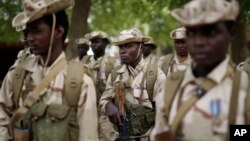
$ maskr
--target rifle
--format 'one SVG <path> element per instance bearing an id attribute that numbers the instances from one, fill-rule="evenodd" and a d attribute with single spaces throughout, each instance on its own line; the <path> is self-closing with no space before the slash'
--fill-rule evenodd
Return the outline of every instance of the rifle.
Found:
<path id="1" fill-rule="evenodd" d="M 118 129 L 119 135 L 117 139 L 114 140 L 116 141 L 129 141 L 129 121 L 126 114 L 125 109 L 125 92 L 124 94 L 125 88 L 124 83 L 118 82 L 115 85 L 115 93 L 117 97 L 118 109 L 118 111 L 120 119 L 118 126 Z"/>

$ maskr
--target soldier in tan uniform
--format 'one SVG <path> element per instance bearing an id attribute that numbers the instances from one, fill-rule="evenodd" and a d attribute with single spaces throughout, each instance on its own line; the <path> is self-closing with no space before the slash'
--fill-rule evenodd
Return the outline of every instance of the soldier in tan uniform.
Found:
<path id="1" fill-rule="evenodd" d="M 233 38 L 234 33 L 233 28 L 239 9 L 237 1 L 232 0 L 231 2 L 224 0 L 194 0 L 184 5 L 183 9 L 176 9 L 171 13 L 174 18 L 185 26 L 187 30 L 187 39 L 186 39 L 188 50 L 193 59 L 194 63 L 184 72 L 175 73 L 170 76 L 166 83 L 166 90 L 164 95 L 159 96 L 158 101 L 155 127 L 151 137 L 153 141 L 169 141 L 173 140 L 188 141 L 224 141 L 228 140 L 229 124 L 249 124 L 249 117 L 245 119 L 245 102 L 247 94 L 249 82 L 246 72 L 240 72 L 235 70 L 235 66 L 231 63 L 230 58 L 227 52 L 228 47 Z"/>
<path id="2" fill-rule="evenodd" d="M 144 43 L 142 50 L 143 55 L 145 62 L 149 63 L 154 64 L 158 62 L 158 58 L 153 54 L 153 52 L 157 47 L 157 46 L 153 40 L 151 37 L 149 41 Z"/>
<path id="3" fill-rule="evenodd" d="M 151 63 L 148 67 L 142 56 L 141 50 L 143 44 L 150 39 L 142 34 L 140 30 L 136 28 L 126 30 L 122 31 L 114 42 L 115 45 L 119 46 L 119 50 L 121 59 L 123 65 L 113 70 L 107 81 L 106 89 L 102 96 L 100 100 L 100 106 L 102 111 L 106 113 L 109 117 L 110 121 L 119 129 L 119 140 L 136 140 L 147 141 L 154 120 L 154 97 L 159 94 L 163 92 L 162 90 L 165 77 L 164 73 Z M 126 113 L 124 118 L 128 123 L 126 124 L 121 122 L 121 118 L 118 114 L 120 110 L 124 108 L 125 105 Z M 120 93 L 120 96 L 125 98 L 122 99 L 118 98 Z M 119 104 L 120 100 L 124 102 L 123 104 Z M 128 127 L 129 124 L 132 127 Z M 121 86 L 120 89 L 117 87 Z M 150 86 L 152 88 L 149 90 Z"/>
<path id="4" fill-rule="evenodd" d="M 84 38 L 79 38 L 76 40 L 76 44 L 78 55 L 78 60 L 85 61 L 85 58 L 87 61 L 90 57 L 91 56 L 87 55 L 87 53 L 89 49 L 89 44 L 90 44 L 89 40 L 88 40 Z"/>
<path id="5" fill-rule="evenodd" d="M 27 35 L 27 40 L 35 57 L 26 59 L 21 65 L 23 69 L 17 72 L 16 67 L 10 69 L 5 78 L 0 91 L 0 141 L 6 141 L 11 139 L 17 141 L 53 141 L 59 140 L 68 141 L 77 141 L 98 140 L 97 119 L 96 94 L 93 82 L 89 76 L 85 75 L 83 70 L 79 71 L 84 67 L 78 65 L 82 63 L 71 62 L 67 62 L 62 47 L 67 34 L 68 26 L 68 20 L 65 9 L 74 3 L 70 0 L 47 1 L 43 0 L 37 1 L 29 0 L 25 0 L 23 4 L 24 11 L 20 13 L 13 19 L 12 24 L 19 31 L 24 31 Z"/>
<path id="6" fill-rule="evenodd" d="M 117 64 L 116 59 L 110 56 L 106 56 L 105 53 L 105 48 L 110 44 L 110 40 L 109 36 L 106 32 L 102 31 L 93 31 L 93 32 L 86 34 L 84 37 L 90 41 L 90 46 L 94 54 L 95 55 L 93 55 L 87 59 L 85 56 L 82 60 L 82 62 L 87 64 L 92 75 L 92 77 L 96 86 L 97 98 L 97 102 L 99 102 L 99 100 L 103 93 L 106 87 L 106 81 L 111 71 Z M 115 139 L 116 135 L 115 131 L 111 123 L 108 119 L 108 118 L 104 113 L 99 110 L 99 114 L 98 112 L 99 118 L 98 124 L 99 132 L 99 140 L 102 141 L 110 141 Z"/>
<path id="7" fill-rule="evenodd" d="M 186 29 L 183 27 L 175 29 L 170 33 L 170 37 L 173 39 L 174 43 L 175 53 L 173 54 L 169 54 L 165 56 L 162 56 L 159 60 L 158 65 L 163 71 L 166 75 L 166 76 L 170 76 L 171 73 L 178 71 L 183 71 L 190 65 L 192 60 L 191 59 L 188 53 L 185 38 L 186 40 Z"/>

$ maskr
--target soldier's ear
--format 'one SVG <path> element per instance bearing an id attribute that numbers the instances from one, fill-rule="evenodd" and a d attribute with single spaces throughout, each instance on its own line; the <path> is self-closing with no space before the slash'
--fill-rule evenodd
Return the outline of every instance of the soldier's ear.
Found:
<path id="1" fill-rule="evenodd" d="M 55 28 L 54 38 L 58 39 L 63 38 L 63 35 L 65 31 L 63 27 L 64 26 L 59 26 Z"/>

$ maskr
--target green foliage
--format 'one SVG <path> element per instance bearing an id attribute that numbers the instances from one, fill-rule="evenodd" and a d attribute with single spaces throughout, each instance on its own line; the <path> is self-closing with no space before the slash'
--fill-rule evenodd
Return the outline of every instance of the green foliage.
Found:
<path id="1" fill-rule="evenodd" d="M 0 42 L 10 43 L 14 43 L 19 41 L 20 33 L 19 35 L 11 25 L 11 22 L 13 18 L 20 10 L 21 0 L 0 0 L 0 35 L 1 35 Z"/>
<path id="2" fill-rule="evenodd" d="M 162 1 L 148 0 L 127 1 L 107 0 L 92 0 L 92 6 L 89 18 L 89 30 L 102 30 L 107 32 L 114 36 L 118 34 L 122 30 L 133 27 L 137 27 L 144 31 L 145 34 L 152 37 L 156 42 L 160 46 L 165 46 L 172 43 L 171 39 L 169 38 L 169 34 L 172 29 L 176 27 L 181 26 L 173 20 L 170 16 L 170 11 L 169 13 L 168 6 L 169 0 Z"/>

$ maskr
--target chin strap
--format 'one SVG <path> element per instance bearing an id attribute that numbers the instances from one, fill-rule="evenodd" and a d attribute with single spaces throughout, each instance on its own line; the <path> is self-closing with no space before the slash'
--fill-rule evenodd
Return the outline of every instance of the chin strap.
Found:
<path id="1" fill-rule="evenodd" d="M 44 64 L 44 67 L 47 67 L 48 64 L 51 56 L 52 46 L 54 37 L 55 27 L 56 21 L 56 17 L 54 13 L 52 15 L 53 21 L 52 26 L 52 30 L 50 38 L 50 43 L 48 52 L 46 60 Z M 44 73 L 45 75 L 45 71 L 44 69 Z"/>

